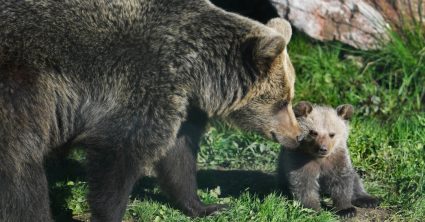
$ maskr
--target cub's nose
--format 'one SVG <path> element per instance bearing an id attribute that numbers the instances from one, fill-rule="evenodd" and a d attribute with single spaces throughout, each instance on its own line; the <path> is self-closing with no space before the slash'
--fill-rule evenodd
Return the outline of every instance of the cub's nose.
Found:
<path id="1" fill-rule="evenodd" d="M 326 146 L 325 145 L 321 145 L 319 149 L 319 153 L 324 154 L 326 154 L 328 150 Z"/>

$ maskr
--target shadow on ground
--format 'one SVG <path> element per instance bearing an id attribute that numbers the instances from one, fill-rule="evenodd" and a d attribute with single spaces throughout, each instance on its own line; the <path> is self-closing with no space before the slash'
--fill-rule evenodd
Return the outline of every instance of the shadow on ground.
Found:
<path id="1" fill-rule="evenodd" d="M 219 186 L 221 191 L 221 197 L 237 197 L 246 191 L 256 195 L 261 198 L 274 191 L 275 185 L 275 179 L 273 175 L 258 171 L 232 170 L 218 170 L 208 169 L 208 170 L 198 170 L 198 183 L 200 189 L 214 189 Z M 70 186 L 59 186 L 56 184 L 65 184 L 69 181 L 86 181 L 84 165 L 80 162 L 72 159 L 66 158 L 65 159 L 51 158 L 46 163 L 47 175 L 49 183 L 49 187 L 52 211 L 55 221 L 71 222 L 80 221 L 73 218 L 71 210 L 67 208 L 66 202 L 72 195 Z M 151 200 L 165 204 L 170 203 L 168 199 L 163 193 L 153 191 L 157 186 L 155 178 L 149 177 L 144 177 L 138 181 L 133 190 L 131 197 L 143 200 Z"/>
<path id="2" fill-rule="evenodd" d="M 220 186 L 221 193 L 220 197 L 226 197 L 230 196 L 236 198 L 246 191 L 261 198 L 273 192 L 275 187 L 275 179 L 273 175 L 258 171 L 232 170 L 212 170 L 199 170 L 197 176 L 199 189 L 214 189 Z M 155 178 L 149 177 L 145 177 L 140 179 L 133 189 L 132 196 L 134 198 L 145 200 L 153 200 L 165 204 L 170 203 L 169 199 L 162 193 L 154 192 L 154 189 L 157 185 Z"/>
<path id="3" fill-rule="evenodd" d="M 219 186 L 221 190 L 221 196 L 229 196 L 236 197 L 240 196 L 243 192 L 247 191 L 253 194 L 257 195 L 261 198 L 269 194 L 275 190 L 275 176 L 271 174 L 265 173 L 260 171 L 240 170 L 200 170 L 198 173 L 198 178 L 199 188 L 203 189 L 207 188 L 209 189 L 213 189 Z"/>
<path id="4" fill-rule="evenodd" d="M 202 169 L 198 171 L 198 184 L 200 189 L 213 189 L 220 187 L 221 194 L 220 197 L 238 197 L 244 192 L 248 192 L 259 197 L 261 199 L 272 192 L 277 192 L 275 176 L 261 171 L 241 170 L 226 170 Z M 66 222 L 72 222 L 87 221 L 90 215 L 79 215 L 82 217 L 77 219 L 73 218 L 72 211 L 67 208 L 67 200 L 72 197 L 72 186 L 63 185 L 70 181 L 86 181 L 85 168 L 82 162 L 72 159 L 51 158 L 46 162 L 47 174 L 48 179 L 52 213 L 55 221 Z M 162 192 L 158 192 L 158 187 L 155 178 L 151 177 L 144 177 L 138 181 L 133 190 L 130 198 L 136 198 L 140 200 L 151 200 L 163 204 L 168 204 L 172 205 L 166 196 Z M 358 209 L 358 217 L 346 221 L 383 221 L 389 217 L 390 212 L 386 209 L 376 208 L 378 209 Z M 57 184 L 63 184 L 62 186 Z"/>

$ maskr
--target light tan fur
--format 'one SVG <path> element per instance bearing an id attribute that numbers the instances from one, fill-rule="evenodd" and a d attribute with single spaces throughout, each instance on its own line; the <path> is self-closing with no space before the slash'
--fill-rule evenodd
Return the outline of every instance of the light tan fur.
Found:
<path id="1" fill-rule="evenodd" d="M 279 158 L 279 166 L 278 168 L 280 185 L 287 194 L 302 203 L 304 207 L 310 208 L 316 210 L 320 210 L 320 198 L 319 191 L 330 195 L 335 206 L 338 215 L 342 217 L 350 217 L 355 216 L 356 210 L 353 205 L 361 207 L 374 207 L 379 204 L 379 200 L 367 193 L 363 187 L 359 176 L 355 171 L 352 166 L 347 145 L 347 141 L 349 133 L 348 121 L 353 113 L 353 107 L 350 105 L 343 105 L 339 106 L 335 109 L 329 107 L 313 105 L 307 102 L 300 102 L 294 109 L 300 124 L 304 132 L 304 138 L 298 148 L 294 150 L 290 150 L 282 149 Z"/>

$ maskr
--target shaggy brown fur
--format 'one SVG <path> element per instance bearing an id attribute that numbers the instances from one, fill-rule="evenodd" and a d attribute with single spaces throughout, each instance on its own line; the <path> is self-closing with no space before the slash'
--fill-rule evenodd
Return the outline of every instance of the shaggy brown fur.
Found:
<path id="1" fill-rule="evenodd" d="M 222 117 L 244 129 L 258 132 L 287 146 L 296 146 L 300 131 L 291 107 L 291 101 L 293 97 L 294 72 L 286 51 L 286 46 L 290 38 L 290 26 L 286 21 L 278 19 L 266 26 L 235 14 L 229 13 L 215 7 L 206 0 L 141 0 L 117 1 L 95 0 L 91 1 L 75 0 L 65 1 L 61 0 L 19 1 L 0 0 L 0 191 L 0 221 L 51 221 L 48 200 L 48 192 L 43 163 L 45 156 L 52 151 L 76 145 L 86 148 L 89 186 L 89 202 L 93 221 L 121 221 L 127 202 L 128 196 L 136 180 L 155 164 L 175 144 L 178 133 L 184 131 L 180 126 L 186 119 L 189 107 L 197 108 L 210 117 Z"/>
<path id="2" fill-rule="evenodd" d="M 196 161 L 200 138 L 206 127 L 208 118 L 201 110 L 194 108 L 189 108 L 187 119 L 182 125 L 178 134 L 176 143 L 170 152 L 167 153 L 165 157 L 160 160 L 155 168 L 156 174 L 161 188 L 179 208 L 188 215 L 193 216 L 208 215 L 219 209 L 223 208 L 223 206 L 214 204 L 210 205 L 203 204 L 197 194 L 196 167 Z M 224 0 L 214 0 L 211 2 L 224 9 L 231 11 L 265 23 L 272 18 L 279 17 L 276 10 L 269 0 Z M 290 37 L 290 30 L 286 26 L 282 26 L 276 24 L 272 26 L 286 36 Z M 270 23 L 278 23 L 278 20 L 274 20 Z M 281 106 L 285 105 L 284 101 Z"/>

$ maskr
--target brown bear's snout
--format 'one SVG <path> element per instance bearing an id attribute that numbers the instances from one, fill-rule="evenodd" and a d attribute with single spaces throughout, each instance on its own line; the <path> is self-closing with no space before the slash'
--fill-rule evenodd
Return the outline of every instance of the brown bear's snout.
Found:
<path id="1" fill-rule="evenodd" d="M 326 156 L 328 153 L 328 147 L 325 145 L 320 145 L 318 150 L 318 154 L 321 156 Z"/>

